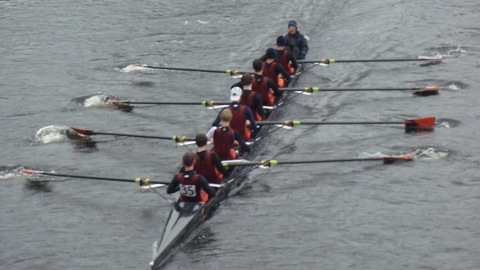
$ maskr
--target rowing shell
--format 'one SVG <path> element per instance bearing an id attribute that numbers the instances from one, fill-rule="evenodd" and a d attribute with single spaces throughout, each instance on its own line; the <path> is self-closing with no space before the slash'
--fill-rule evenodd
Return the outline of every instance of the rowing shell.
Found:
<path id="1" fill-rule="evenodd" d="M 206 220 L 210 218 L 218 207 L 221 201 L 227 198 L 229 193 L 234 187 L 238 187 L 245 178 L 245 174 L 249 168 L 235 166 L 228 176 L 224 176 L 222 187 L 217 190 L 217 195 L 207 203 L 179 202 L 175 202 L 163 231 L 161 239 L 153 244 L 153 258 L 150 264 L 152 270 L 160 269 L 167 260 L 174 252 L 175 249 L 183 242 Z M 279 101 L 276 102 L 275 110 L 270 113 L 269 118 L 274 118 L 277 111 L 278 106 L 284 103 L 288 98 L 290 92 L 286 92 Z M 268 128 L 263 128 L 257 132 L 256 141 L 257 142 L 268 134 Z M 297 81 L 302 69 L 300 65 L 290 85 L 294 86 Z M 252 148 L 246 159 L 252 159 L 256 152 Z"/>

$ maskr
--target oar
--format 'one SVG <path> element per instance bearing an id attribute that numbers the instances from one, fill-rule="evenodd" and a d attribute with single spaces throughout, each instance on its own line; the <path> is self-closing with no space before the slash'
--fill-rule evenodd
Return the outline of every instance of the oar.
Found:
<path id="1" fill-rule="evenodd" d="M 130 67 L 135 68 L 135 67 L 144 68 L 155 69 L 164 70 L 185 71 L 197 72 L 214 73 L 221 73 L 229 75 L 236 75 L 248 73 L 237 70 L 218 70 L 202 69 L 190 68 L 170 67 L 153 66 L 137 64 L 132 64 L 128 66 L 126 68 L 127 70 L 129 66 Z"/>
<path id="2" fill-rule="evenodd" d="M 407 58 L 401 58 L 379 59 L 330 59 L 308 60 L 297 60 L 297 63 L 316 63 L 327 64 L 338 63 L 348 63 L 369 62 L 399 62 L 420 61 L 440 61 L 446 57 L 440 56 L 434 56 L 433 57 L 429 57 Z"/>
<path id="3" fill-rule="evenodd" d="M 305 164 L 326 163 L 349 162 L 372 161 L 383 161 L 386 165 L 398 160 L 411 161 L 415 158 L 415 154 L 405 154 L 407 155 L 387 156 L 380 157 L 362 158 L 336 159 L 309 160 L 289 161 L 270 160 L 252 161 L 245 160 L 241 162 L 235 160 L 227 161 L 222 161 L 222 165 L 226 167 L 229 166 L 252 166 L 269 167 L 277 165 L 296 164 Z"/>
<path id="4" fill-rule="evenodd" d="M 401 121 L 360 121 L 356 122 L 350 121 L 336 121 L 329 122 L 321 121 L 310 121 L 292 120 L 270 121 L 258 121 L 256 125 L 277 125 L 288 128 L 291 128 L 298 125 L 383 125 L 398 125 L 403 124 L 407 130 L 415 129 L 428 128 L 432 128 L 435 124 L 435 117 L 430 116 L 428 117 L 418 118 Z"/>
<path id="5" fill-rule="evenodd" d="M 133 180 L 131 179 L 108 177 L 89 176 L 83 175 L 62 174 L 58 173 L 51 173 L 37 170 L 25 169 L 20 170 L 25 174 L 43 175 L 59 177 L 65 177 L 85 179 L 99 180 L 108 181 L 137 183 L 141 186 L 153 184 L 160 185 L 168 185 L 171 183 L 169 182 L 152 180 L 148 178 L 137 178 Z M 224 186 L 221 184 L 210 183 L 209 185 L 212 187 L 219 188 Z"/>
<path id="6" fill-rule="evenodd" d="M 292 91 L 299 92 L 303 94 L 310 95 L 314 92 L 319 92 L 342 91 L 356 91 L 360 92 L 371 91 L 414 91 L 412 93 L 420 96 L 424 96 L 437 95 L 439 90 L 440 86 L 427 86 L 423 87 L 397 87 L 363 88 L 326 88 L 314 87 L 292 88 L 280 88 L 280 90 L 285 91 Z"/>
<path id="7" fill-rule="evenodd" d="M 157 184 L 169 185 L 170 183 L 171 182 L 158 181 L 152 180 L 148 178 L 143 179 L 141 178 L 137 178 L 133 180 L 131 179 L 118 178 L 108 177 L 88 176 L 82 175 L 62 174 L 58 173 L 51 173 L 37 170 L 25 169 L 20 170 L 24 173 L 28 174 L 41 175 L 45 175 L 59 177 L 64 177 L 77 178 L 86 179 L 101 180 L 108 181 L 125 182 L 136 183 L 140 185 Z"/>
<path id="8" fill-rule="evenodd" d="M 180 105 L 195 106 L 200 105 L 204 106 L 209 109 L 215 109 L 222 108 L 227 106 L 232 102 L 216 102 L 213 100 L 206 100 L 199 102 L 189 102 L 191 101 L 185 102 L 173 102 L 165 101 L 167 102 L 159 101 L 140 101 L 118 100 L 112 103 L 120 105 L 124 105 L 129 106 L 133 104 L 146 105 Z"/>
<path id="9" fill-rule="evenodd" d="M 129 134 L 116 133 L 106 132 L 99 132 L 91 130 L 73 127 L 69 128 L 79 134 L 91 136 L 89 135 L 109 135 L 116 136 L 133 137 L 144 138 L 155 139 L 172 140 L 176 142 L 194 141 L 193 139 L 189 139 L 185 136 L 153 136 L 149 135 Z"/>
<path id="10" fill-rule="evenodd" d="M 121 101 L 122 100 L 117 100 L 111 103 L 116 104 L 122 105 L 123 104 L 128 106 L 132 104 L 151 105 L 186 105 L 191 106 L 191 105 L 195 106 L 200 105 L 207 107 L 209 109 L 217 109 L 226 107 L 232 103 L 226 101 L 222 102 L 216 102 L 213 100 L 206 100 L 199 102 L 166 102 L 158 101 L 160 102 L 152 101 L 131 101 L 127 100 Z M 262 107 L 266 110 L 272 110 L 275 108 L 272 106 L 264 106 Z"/>
<path id="11" fill-rule="evenodd" d="M 181 102 L 175 101 L 177 102 L 173 102 L 165 101 L 167 102 L 159 101 L 160 102 L 152 101 L 142 101 L 118 100 L 114 102 L 116 103 L 125 104 L 131 104 L 152 105 L 201 105 L 207 107 L 217 105 L 223 105 L 230 104 L 230 102 L 222 102 L 218 103 L 213 100 L 206 100 L 199 102 Z"/>

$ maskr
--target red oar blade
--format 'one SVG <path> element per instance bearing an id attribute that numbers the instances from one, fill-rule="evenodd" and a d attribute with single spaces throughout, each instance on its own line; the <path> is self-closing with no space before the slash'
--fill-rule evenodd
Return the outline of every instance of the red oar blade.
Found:
<path id="1" fill-rule="evenodd" d="M 426 117 L 413 119 L 406 120 L 404 121 L 405 127 L 407 131 L 412 130 L 432 130 L 434 125 L 435 125 L 435 117 L 431 116 L 430 117 Z"/>
<path id="2" fill-rule="evenodd" d="M 403 155 L 393 156 L 382 157 L 382 159 L 384 164 L 390 164 L 396 161 L 411 161 L 415 158 L 415 154 L 407 154 Z"/>
<path id="3" fill-rule="evenodd" d="M 95 135 L 95 132 L 91 130 L 83 129 L 74 127 L 70 127 L 72 130 L 80 134 L 85 135 Z"/>
<path id="4" fill-rule="evenodd" d="M 37 171 L 29 169 L 22 169 L 21 172 L 28 174 L 37 174 L 41 173 L 41 171 Z"/>
<path id="5" fill-rule="evenodd" d="M 411 89 L 415 91 L 413 93 L 418 96 L 426 96 L 437 95 L 439 94 L 438 91 L 440 87 L 441 86 L 429 86 L 425 87 L 415 87 Z"/>

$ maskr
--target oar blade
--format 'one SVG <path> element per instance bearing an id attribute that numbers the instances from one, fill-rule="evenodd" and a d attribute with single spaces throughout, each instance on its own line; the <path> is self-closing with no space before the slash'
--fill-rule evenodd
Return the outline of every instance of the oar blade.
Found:
<path id="1" fill-rule="evenodd" d="M 31 174 L 41 174 L 42 172 L 43 171 L 39 171 L 28 169 L 22 169 L 21 171 L 22 173 Z"/>
<path id="2" fill-rule="evenodd" d="M 426 96 L 437 95 L 439 94 L 438 89 L 439 91 L 440 86 L 429 86 L 425 87 L 415 87 L 411 89 L 415 91 L 412 93 L 418 96 Z"/>
<path id="3" fill-rule="evenodd" d="M 81 129 L 83 128 L 70 127 L 70 129 L 79 134 L 86 135 L 95 135 L 95 132 L 93 130 Z"/>
<path id="4" fill-rule="evenodd" d="M 422 131 L 432 131 L 435 124 L 435 117 L 431 116 L 428 117 L 419 118 L 413 119 L 409 119 L 404 121 L 405 127 L 407 131 L 413 131 L 417 130 Z"/>
<path id="5" fill-rule="evenodd" d="M 390 164 L 396 161 L 410 161 L 414 160 L 415 156 L 415 154 L 404 154 L 406 155 L 402 155 L 392 156 L 382 157 L 383 163 L 386 164 Z"/>
<path id="6" fill-rule="evenodd" d="M 118 100 L 110 99 L 105 102 L 108 103 L 109 103 L 115 106 L 116 108 L 126 112 L 131 112 L 133 110 L 133 106 L 130 105 L 124 101 Z"/>

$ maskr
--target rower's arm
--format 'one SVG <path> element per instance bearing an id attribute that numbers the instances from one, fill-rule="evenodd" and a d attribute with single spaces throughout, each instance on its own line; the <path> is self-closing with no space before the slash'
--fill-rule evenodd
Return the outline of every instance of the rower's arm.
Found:
<path id="1" fill-rule="evenodd" d="M 216 118 L 212 124 L 212 127 L 216 127 L 220 125 L 220 115 L 225 108 L 223 108 L 219 113 Z"/>
<path id="2" fill-rule="evenodd" d="M 252 126 L 254 130 L 255 128 L 256 130 L 257 126 L 255 119 L 251 110 L 249 107 L 246 107 L 245 109 L 245 113 L 246 119 L 250 121 L 251 128 Z"/>
<path id="3" fill-rule="evenodd" d="M 209 183 L 204 176 L 199 176 L 197 180 L 197 184 L 208 194 L 209 198 L 210 199 L 214 197 L 215 197 L 216 193 L 215 189 L 214 189 L 211 187 L 210 187 Z"/>
<path id="4" fill-rule="evenodd" d="M 296 72 L 298 68 L 298 64 L 297 61 L 293 55 L 294 54 L 289 51 L 287 51 L 288 59 L 289 62 L 291 62 L 291 66 L 294 68 L 295 72 Z"/>
<path id="5" fill-rule="evenodd" d="M 268 80 L 267 82 L 268 88 L 273 90 L 275 96 L 278 97 L 282 96 L 282 92 L 279 89 L 276 83 L 270 78 L 266 79 Z"/>
<path id="6" fill-rule="evenodd" d="M 277 63 L 275 67 L 275 68 L 277 72 L 278 73 L 282 74 L 282 75 L 288 82 L 290 79 L 290 73 L 285 70 L 281 65 Z"/>
<path id="7" fill-rule="evenodd" d="M 254 106 L 258 113 L 262 118 L 265 117 L 265 111 L 263 107 L 263 103 L 260 94 L 256 93 L 258 94 L 255 94 L 253 100 Z"/>
<path id="8" fill-rule="evenodd" d="M 177 178 L 176 175 L 172 178 L 172 179 L 168 187 L 167 188 L 167 194 L 175 193 L 175 192 L 179 191 L 179 183 Z"/>
<path id="9" fill-rule="evenodd" d="M 224 175 L 227 171 L 226 172 L 226 167 L 223 166 L 221 162 L 221 160 L 217 153 L 213 152 L 210 154 L 212 155 L 211 162 L 212 160 L 212 165 L 214 165 L 219 172 Z"/>
<path id="10" fill-rule="evenodd" d="M 250 152 L 250 148 L 245 142 L 241 136 L 237 131 L 233 131 L 233 135 L 234 141 L 237 141 L 240 145 L 241 151 L 244 152 Z"/>

